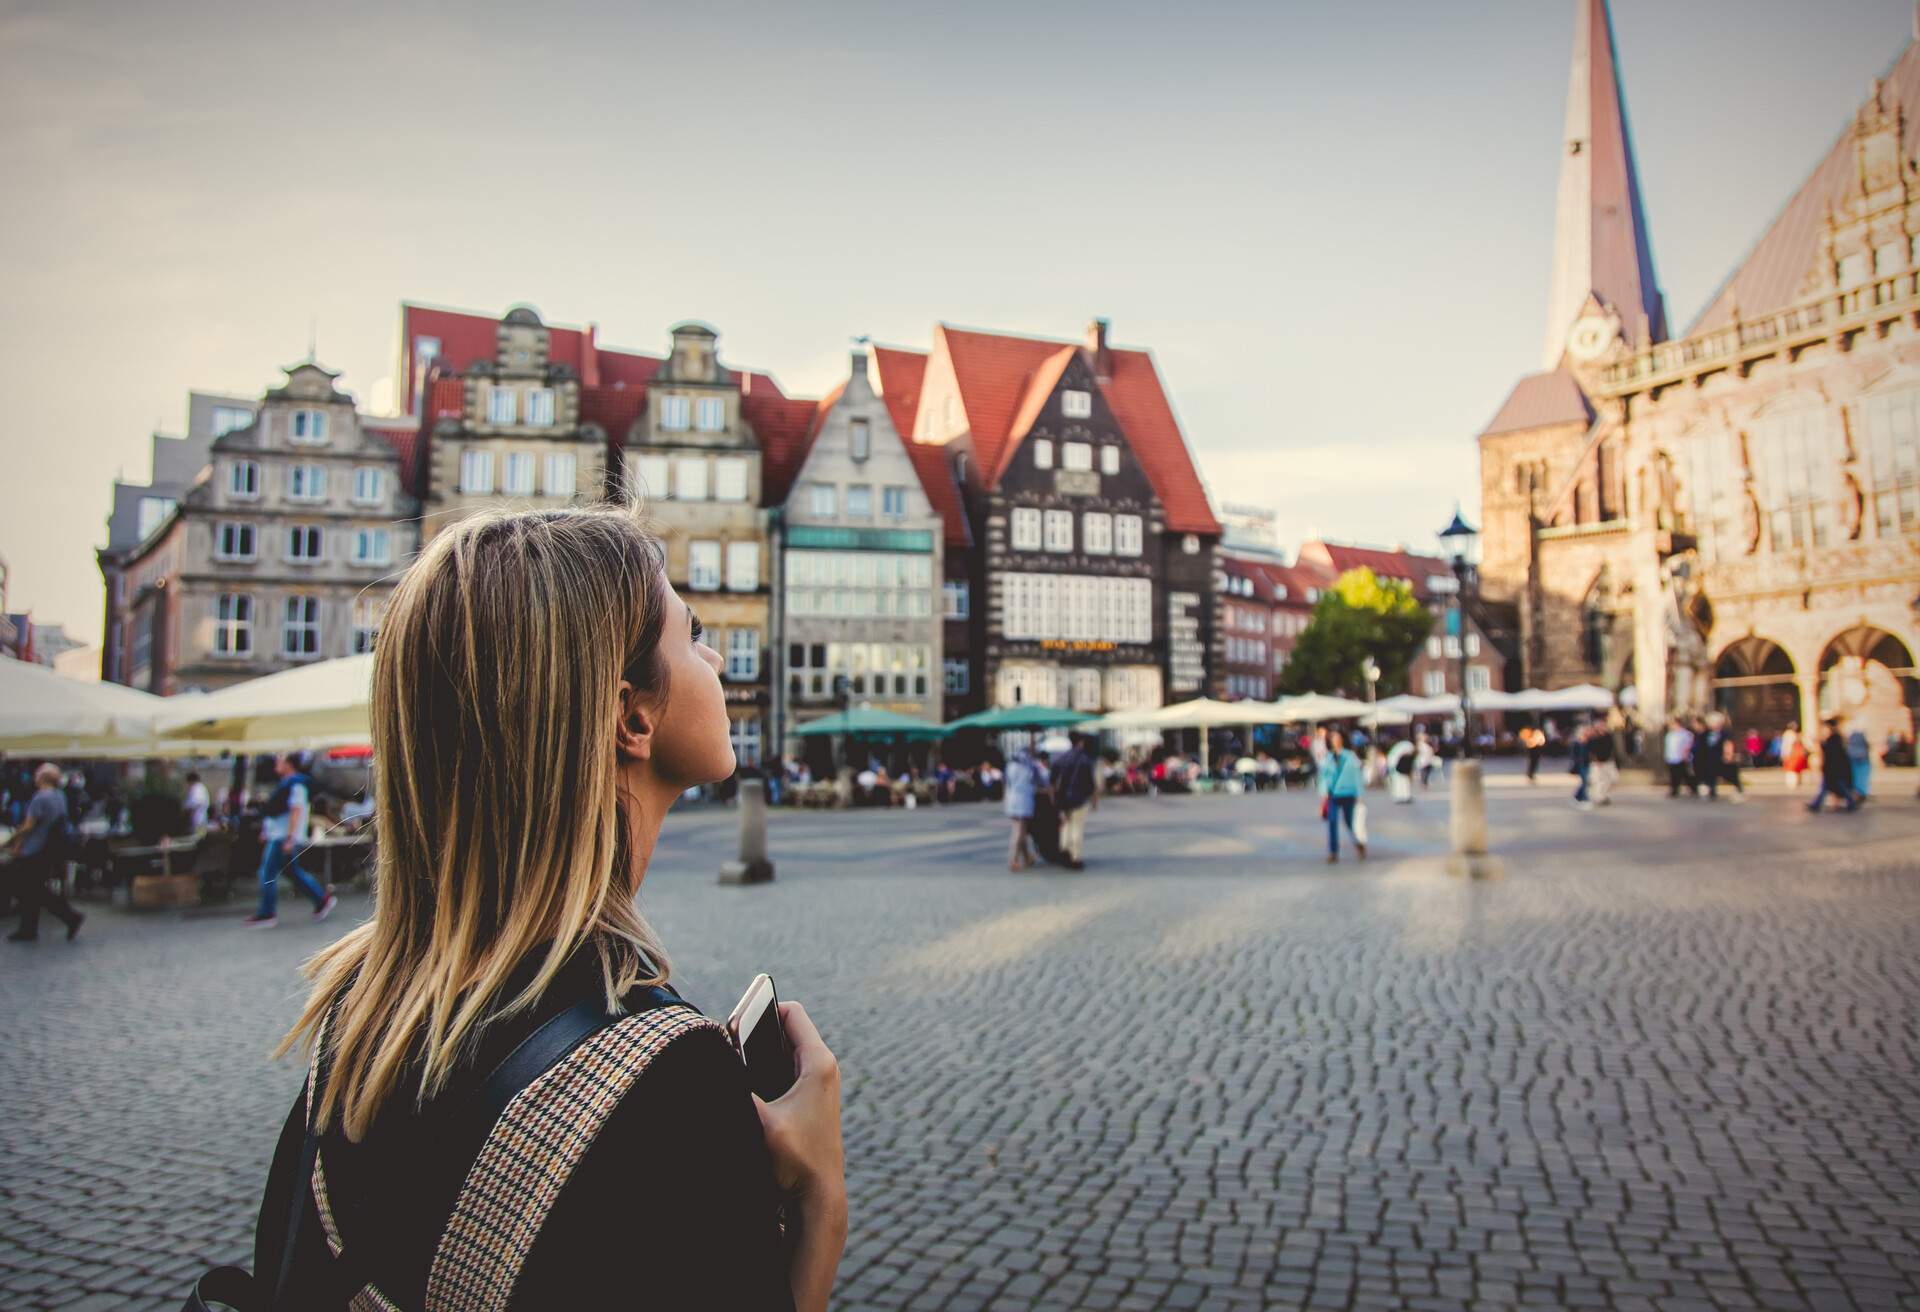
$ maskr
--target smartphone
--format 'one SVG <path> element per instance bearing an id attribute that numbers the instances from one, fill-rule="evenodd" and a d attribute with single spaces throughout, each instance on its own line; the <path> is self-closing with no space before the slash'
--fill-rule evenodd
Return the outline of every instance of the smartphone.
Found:
<path id="1" fill-rule="evenodd" d="M 762 973 L 753 980 L 727 1021 L 728 1033 L 746 1066 L 750 1089 L 765 1101 L 772 1101 L 790 1089 L 796 1078 L 794 1059 L 779 1016 L 777 992 L 769 975 Z"/>

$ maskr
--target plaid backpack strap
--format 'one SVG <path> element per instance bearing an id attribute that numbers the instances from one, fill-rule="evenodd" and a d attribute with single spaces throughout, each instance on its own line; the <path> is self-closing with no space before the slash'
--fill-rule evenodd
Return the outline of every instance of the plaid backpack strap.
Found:
<path id="1" fill-rule="evenodd" d="M 630 1015 L 599 1031 L 537 1077 L 509 1102 L 469 1170 L 450 1221 L 440 1239 L 427 1282 L 425 1306 L 433 1312 L 501 1312 L 509 1306 L 515 1284 L 550 1209 L 570 1175 L 624 1095 L 669 1043 L 687 1034 L 721 1027 L 688 1005 L 668 1005 Z"/>

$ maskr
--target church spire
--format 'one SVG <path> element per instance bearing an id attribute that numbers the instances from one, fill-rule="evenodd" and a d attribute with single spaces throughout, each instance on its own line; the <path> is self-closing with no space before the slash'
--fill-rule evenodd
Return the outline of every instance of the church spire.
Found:
<path id="1" fill-rule="evenodd" d="M 1576 21 L 1559 185 L 1553 270 L 1543 367 L 1555 369 L 1567 347 L 1569 331 L 1591 295 L 1617 317 L 1622 337 L 1636 346 L 1666 338 L 1664 303 L 1656 281 L 1617 66 L 1607 0 L 1576 0 Z"/>

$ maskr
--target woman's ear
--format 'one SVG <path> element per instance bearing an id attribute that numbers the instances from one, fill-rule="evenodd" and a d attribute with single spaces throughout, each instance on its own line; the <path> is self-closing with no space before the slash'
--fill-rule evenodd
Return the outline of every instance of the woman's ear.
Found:
<path id="1" fill-rule="evenodd" d="M 616 754 L 627 760 L 644 761 L 650 759 L 655 730 L 658 722 L 657 710 L 628 682 L 622 680 L 618 697 L 618 717 L 615 729 Z"/>

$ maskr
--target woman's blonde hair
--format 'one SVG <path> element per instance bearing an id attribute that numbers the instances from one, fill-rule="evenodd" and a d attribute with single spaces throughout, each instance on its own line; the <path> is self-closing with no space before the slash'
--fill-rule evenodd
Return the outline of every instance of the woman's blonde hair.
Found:
<path id="1" fill-rule="evenodd" d="M 313 992 L 279 1053 L 314 1035 L 331 1008 L 325 1043 L 329 1074 L 316 1116 L 323 1129 L 339 1113 L 346 1135 L 358 1141 L 396 1085 L 417 1078 L 416 1101 L 431 1099 L 478 1042 L 485 1020 L 532 1004 L 575 950 L 591 942 L 599 955 L 609 1011 L 634 984 L 664 982 L 670 964 L 635 903 L 624 819 L 617 804 L 615 730 L 622 679 L 658 698 L 666 689 L 659 649 L 667 594 L 662 547 L 628 507 L 523 512 L 486 512 L 445 529 L 427 545 L 396 587 L 376 645 L 370 706 L 377 847 L 374 917 L 307 962 Z M 530 983 L 501 1005 L 498 997 L 517 964 L 537 951 L 539 966 Z"/>

